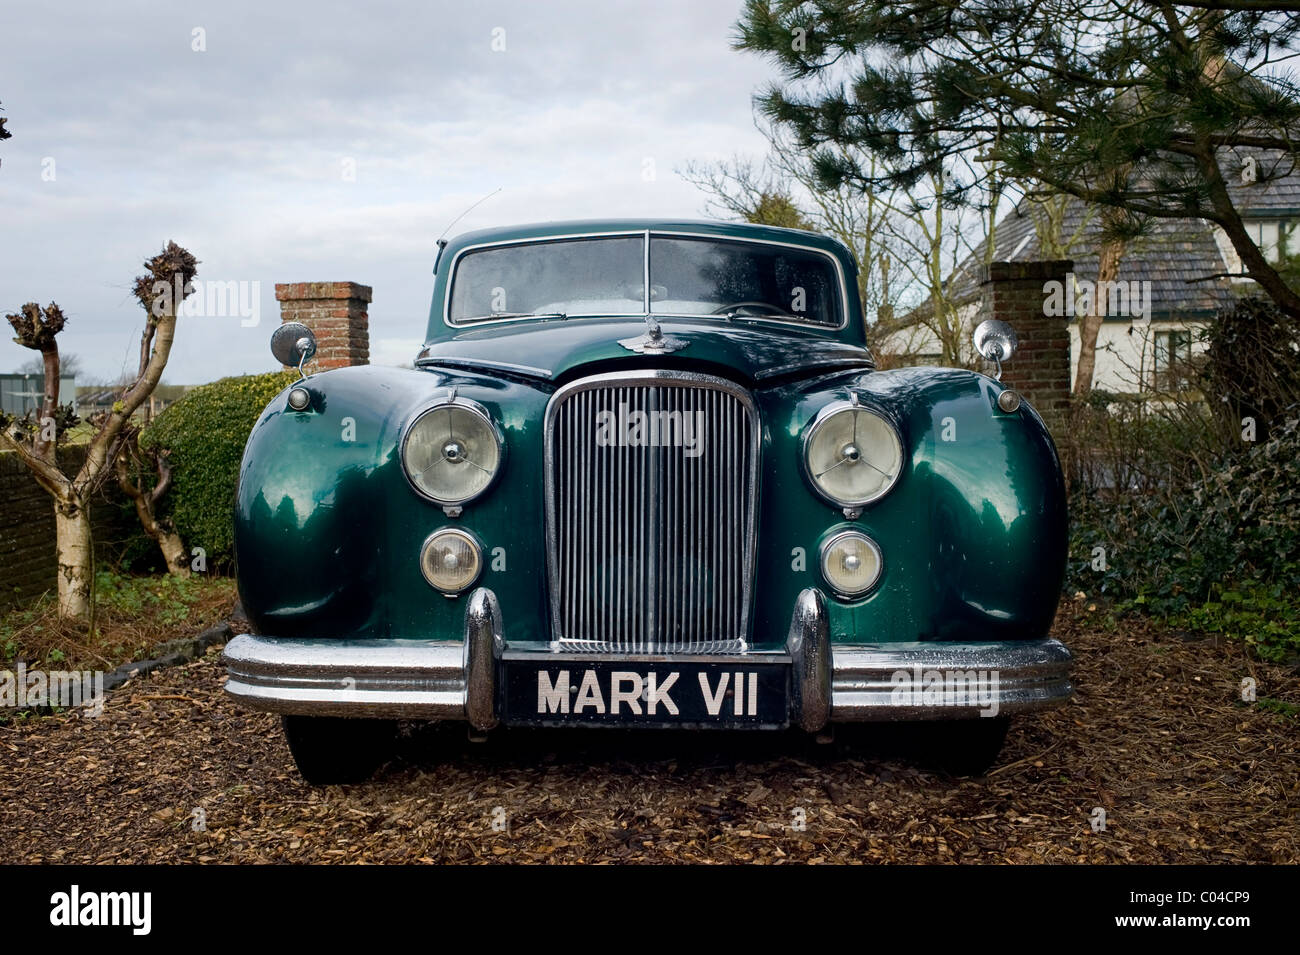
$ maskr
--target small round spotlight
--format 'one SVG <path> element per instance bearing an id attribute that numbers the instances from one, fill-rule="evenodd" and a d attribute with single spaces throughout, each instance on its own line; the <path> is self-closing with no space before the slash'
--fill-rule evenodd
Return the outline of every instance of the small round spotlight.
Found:
<path id="1" fill-rule="evenodd" d="M 310 405 L 310 394 L 306 389 L 299 387 L 295 387 L 288 393 L 287 400 L 290 408 L 296 411 L 303 411 Z"/>
<path id="2" fill-rule="evenodd" d="M 435 532 L 425 541 L 420 555 L 421 569 L 429 584 L 446 595 L 453 596 L 466 590 L 477 580 L 482 568 L 482 549 L 477 539 L 466 531 L 456 528 L 445 528 Z"/>
<path id="3" fill-rule="evenodd" d="M 880 549 L 874 541 L 857 531 L 846 531 L 832 537 L 823 544 L 821 554 L 821 565 L 823 576 L 836 594 L 848 598 L 857 598 L 871 590 L 879 580 L 883 565 L 883 561 Z"/>
<path id="4" fill-rule="evenodd" d="M 1012 413 L 1016 411 L 1020 408 L 1022 401 L 1022 397 L 1017 391 L 1010 389 L 1006 389 L 1000 393 L 997 399 L 998 408 L 1006 413 Z"/>

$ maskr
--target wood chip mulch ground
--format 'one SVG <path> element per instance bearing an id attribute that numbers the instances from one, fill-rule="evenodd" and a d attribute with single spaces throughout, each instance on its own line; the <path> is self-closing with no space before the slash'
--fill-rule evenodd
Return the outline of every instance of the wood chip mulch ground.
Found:
<path id="1" fill-rule="evenodd" d="M 241 710 L 223 697 L 217 652 L 188 665 L 154 673 L 111 694 L 102 717 L 72 714 L 10 722 L 0 729 L 0 862 L 666 862 L 1297 863 L 1300 859 L 1300 727 L 1293 718 L 1241 701 L 1241 680 L 1253 675 L 1259 696 L 1298 702 L 1297 671 L 1253 662 L 1238 644 L 1201 640 L 1127 621 L 1116 632 L 1074 603 L 1063 610 L 1056 633 L 1076 652 L 1077 699 L 1062 709 L 1015 722 L 999 764 L 982 779 L 956 779 L 912 762 L 895 738 L 872 728 L 827 746 L 792 734 L 505 732 L 473 744 L 458 727 L 410 727 L 397 759 L 367 785 L 313 789 L 298 778 L 275 717 Z"/>

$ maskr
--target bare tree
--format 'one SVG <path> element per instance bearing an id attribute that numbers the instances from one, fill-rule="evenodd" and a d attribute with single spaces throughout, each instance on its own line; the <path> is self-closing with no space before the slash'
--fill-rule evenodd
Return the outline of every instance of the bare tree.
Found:
<path id="1" fill-rule="evenodd" d="M 182 539 L 171 519 L 160 516 L 158 505 L 170 486 L 172 474 L 167 449 L 143 448 L 139 443 L 140 429 L 131 423 L 123 431 L 123 448 L 116 460 L 115 471 L 119 487 L 133 502 L 143 530 L 159 546 L 170 574 L 186 577 L 191 573 L 188 554 Z M 149 487 L 146 478 L 151 473 L 153 477 L 153 486 Z"/>
<path id="2" fill-rule="evenodd" d="M 965 253 L 973 251 L 972 232 L 990 233 L 991 226 L 975 230 L 968 209 L 957 207 L 946 198 L 947 186 L 943 170 L 910 188 L 866 190 L 849 181 L 836 188 L 827 187 L 809 151 L 799 148 L 787 128 L 757 118 L 755 123 L 768 142 L 769 151 L 761 161 L 740 157 L 707 163 L 690 162 L 678 173 L 706 194 L 705 213 L 756 222 L 761 204 L 779 196 L 796 208 L 805 227 L 833 236 L 849 248 L 858 264 L 857 288 L 867 320 L 867 340 L 884 361 L 914 358 L 912 346 L 904 344 L 902 353 L 893 354 L 907 335 L 898 333 L 912 327 L 938 342 L 942 362 L 953 365 L 966 363 L 965 330 L 948 276 Z M 881 159 L 857 150 L 850 160 L 874 172 Z M 990 185 L 986 207 L 990 219 L 995 219 L 1001 183 Z"/>
<path id="3" fill-rule="evenodd" d="M 12 134 L 5 128 L 8 119 L 4 117 L 0 117 L 0 141 L 1 141 L 11 138 Z M 0 106 L 0 110 L 4 109 Z"/>
<path id="4" fill-rule="evenodd" d="M 57 337 L 67 322 L 61 310 L 53 303 L 43 309 L 31 302 L 7 317 L 19 345 L 41 352 L 44 371 L 44 395 L 37 419 L 0 418 L 0 449 L 14 452 L 53 499 L 55 509 L 59 615 L 63 618 L 90 621 L 93 607 L 93 545 L 90 518 L 90 498 L 115 469 L 115 463 L 127 442 L 127 430 L 132 417 L 156 388 L 170 354 L 181 300 L 191 292 L 197 261 L 187 250 L 170 241 L 160 254 L 144 262 L 147 272 L 136 279 L 134 293 L 146 311 L 146 324 L 141 338 L 139 372 L 107 413 L 99 415 L 83 463 L 74 476 L 64 472 L 57 461 L 56 444 L 60 432 L 66 430 L 71 409 L 61 412 L 59 402 L 60 361 Z"/>
<path id="5" fill-rule="evenodd" d="M 81 357 L 74 353 L 60 354 L 60 376 L 65 377 L 77 377 L 83 372 Z M 42 357 L 37 357 L 22 363 L 17 370 L 18 374 L 35 376 L 44 374 L 44 361 Z"/>
<path id="6" fill-rule="evenodd" d="M 890 280 L 894 256 L 889 244 L 890 234 L 886 227 L 887 205 L 876 196 L 851 187 L 832 191 L 821 187 L 807 157 L 773 126 L 759 122 L 757 126 L 768 142 L 769 150 L 761 161 L 739 156 L 723 161 L 688 163 L 678 174 L 705 193 L 705 214 L 812 230 L 833 236 L 849 248 L 858 266 L 857 289 L 868 323 L 868 338 L 887 328 L 894 311 L 895 289 Z M 794 213 L 780 217 L 771 215 L 772 210 L 788 208 Z M 872 319 L 886 320 L 872 325 Z"/>

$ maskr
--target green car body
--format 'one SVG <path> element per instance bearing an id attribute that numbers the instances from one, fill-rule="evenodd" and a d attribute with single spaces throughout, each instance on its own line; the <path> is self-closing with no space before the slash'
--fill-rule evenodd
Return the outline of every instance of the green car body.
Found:
<path id="1" fill-rule="evenodd" d="M 555 643 L 553 537 L 548 545 L 548 406 L 565 387 L 600 376 L 704 376 L 748 396 L 757 417 L 756 485 L 748 505 L 713 501 L 737 522 L 752 516 L 744 629 L 735 659 L 763 661 L 786 688 L 785 719 L 767 717 L 748 725 L 818 728 L 840 720 L 976 717 L 974 699 L 934 701 L 897 692 L 899 670 L 945 673 L 985 668 L 1007 675 L 997 701 L 1003 714 L 1060 703 L 1069 696 L 1068 653 L 1049 636 L 1066 564 L 1067 515 L 1060 465 L 1049 432 L 1028 403 L 1002 411 L 998 381 L 968 370 L 936 368 L 875 369 L 867 348 L 854 261 L 843 245 L 816 234 L 751 225 L 656 221 L 563 223 L 464 234 L 440 254 L 425 345 L 412 369 L 357 366 L 311 375 L 297 386 L 308 406 L 294 410 L 288 389 L 271 402 L 251 432 L 242 464 L 235 514 L 239 594 L 255 632 L 227 650 L 231 693 L 252 705 L 296 716 L 458 718 L 485 729 L 502 722 L 626 724 L 608 712 L 592 722 L 549 711 L 544 719 L 514 719 L 506 695 L 505 661 L 543 657 L 584 662 Z M 541 317 L 459 324 L 449 322 L 449 284 L 463 256 L 484 248 L 608 236 L 682 237 L 800 249 L 830 257 L 839 287 L 838 323 L 767 320 L 763 314 L 655 316 L 636 314 Z M 403 439 L 418 416 L 446 400 L 471 402 L 491 417 L 505 448 L 489 489 L 461 507 L 446 507 L 417 492 L 403 464 Z M 888 492 L 861 507 L 840 507 L 812 487 L 803 444 L 818 412 L 837 402 L 869 408 L 891 425 L 901 442 L 901 465 Z M 460 527 L 481 545 L 482 567 L 471 587 L 452 596 L 434 590 L 421 568 L 421 551 L 433 531 Z M 839 596 L 822 571 L 822 546 L 844 531 L 862 532 L 879 547 L 879 576 L 865 595 Z M 642 651 L 594 655 L 615 665 L 691 656 Z M 730 659 L 715 649 L 697 659 L 724 670 Z"/>

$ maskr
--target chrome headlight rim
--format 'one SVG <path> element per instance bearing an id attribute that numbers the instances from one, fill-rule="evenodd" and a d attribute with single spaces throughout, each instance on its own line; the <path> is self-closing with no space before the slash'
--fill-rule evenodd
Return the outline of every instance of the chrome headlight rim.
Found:
<path id="1" fill-rule="evenodd" d="M 849 527 L 832 533 L 820 545 L 818 566 L 823 580 L 831 590 L 835 597 L 843 602 L 853 602 L 866 598 L 876 591 L 884 577 L 885 564 L 881 547 L 873 538 L 861 530 Z M 861 540 L 876 556 L 877 572 L 868 585 L 858 591 L 850 592 L 837 588 L 827 570 L 827 560 L 834 545 L 845 538 L 855 538 Z"/>
<path id="2" fill-rule="evenodd" d="M 504 433 L 485 406 L 474 400 L 460 396 L 440 400 L 418 412 L 403 426 L 399 452 L 399 465 L 405 479 L 414 492 L 424 499 L 443 507 L 459 507 L 481 498 L 494 487 L 505 465 L 508 446 L 504 439 Z M 480 418 L 487 426 L 497 446 L 497 465 L 491 477 L 483 487 L 471 495 L 459 498 L 440 498 L 421 487 L 413 478 L 407 464 L 408 441 L 424 418 L 450 406 L 454 406 L 470 412 Z"/>
<path id="3" fill-rule="evenodd" d="M 906 449 L 898 423 L 891 414 L 879 406 L 860 401 L 837 399 L 823 405 L 804 429 L 800 444 L 800 468 L 806 483 L 819 498 L 837 508 L 864 508 L 879 501 L 890 493 L 901 479 L 906 459 Z M 861 411 L 875 415 L 888 427 L 898 445 L 900 462 L 897 471 L 885 485 L 872 495 L 861 499 L 849 500 L 839 500 L 828 494 L 815 479 L 809 466 L 809 454 L 811 442 L 820 427 L 831 417 L 846 410 Z"/>
<path id="4" fill-rule="evenodd" d="M 485 569 L 484 548 L 482 541 L 474 532 L 463 526 L 445 525 L 431 532 L 421 544 L 419 551 L 419 566 L 422 577 L 435 591 L 449 597 L 460 596 L 474 587 L 482 577 Z M 435 538 L 447 535 L 456 535 L 466 540 L 478 556 L 478 567 L 473 577 L 464 585 L 457 589 L 445 589 L 430 578 L 426 566 L 425 555 Z"/>

